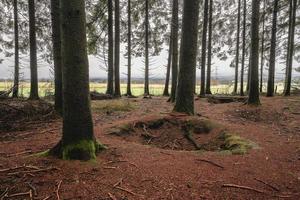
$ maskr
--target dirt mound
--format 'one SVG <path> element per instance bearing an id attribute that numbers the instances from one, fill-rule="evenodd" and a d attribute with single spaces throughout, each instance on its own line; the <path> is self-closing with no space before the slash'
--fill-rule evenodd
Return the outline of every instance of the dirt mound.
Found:
<path id="1" fill-rule="evenodd" d="M 26 129 L 27 124 L 33 121 L 43 121 L 57 118 L 58 117 L 54 109 L 53 105 L 44 101 L 35 101 L 15 100 L 7 100 L 3 101 L 0 101 L 0 131 L 11 131 L 22 130 Z"/>
<path id="2" fill-rule="evenodd" d="M 167 117 L 163 118 L 159 118 L 155 119 L 138 121 L 116 127 L 110 130 L 108 134 L 117 136 L 127 141 L 154 146 L 158 148 L 179 151 L 194 151 L 198 150 L 209 151 L 227 151 L 234 154 L 243 154 L 247 152 L 247 150 L 253 147 L 252 143 L 228 132 L 224 127 L 207 119 L 194 117 L 184 117 L 182 118 Z"/>

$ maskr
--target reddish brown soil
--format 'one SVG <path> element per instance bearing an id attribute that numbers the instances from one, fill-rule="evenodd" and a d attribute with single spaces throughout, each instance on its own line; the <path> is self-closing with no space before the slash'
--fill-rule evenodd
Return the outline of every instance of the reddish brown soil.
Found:
<path id="1" fill-rule="evenodd" d="M 226 155 L 215 152 L 176 151 L 169 148 L 165 149 L 141 144 L 136 141 L 112 136 L 106 134 L 111 128 L 134 121 L 167 116 L 172 109 L 172 105 L 166 102 L 166 98 L 147 99 L 129 100 L 138 105 L 137 109 L 131 112 L 103 113 L 94 113 L 95 133 L 98 140 L 107 145 L 109 149 L 99 154 L 96 162 L 63 161 L 52 158 L 28 157 L 33 153 L 46 150 L 54 146 L 59 140 L 61 136 L 61 121 L 59 120 L 49 123 L 39 122 L 25 131 L 0 133 L 0 197 L 7 187 L 9 196 L 18 193 L 28 192 L 31 188 L 28 183 L 36 189 L 37 195 L 32 199 L 58 199 L 56 192 L 60 184 L 58 192 L 60 199 L 84 199 L 88 200 L 115 199 L 196 199 L 296 199 L 300 199 L 300 97 L 294 97 L 288 98 L 278 97 L 270 99 L 262 98 L 262 106 L 258 108 L 251 108 L 240 103 L 220 104 L 208 104 L 205 99 L 196 102 L 197 113 L 202 116 L 218 122 L 231 131 L 258 144 L 261 149 L 254 149 L 245 155 Z M 249 187 L 259 191 L 223 187 L 225 183 Z M 28 195 L 8 198 L 9 199 L 30 199 Z M 6 171 L 2 170 L 24 165 L 30 166 L 26 168 L 13 169 Z M 199 161 L 203 159 L 208 160 L 224 167 L 224 169 L 207 162 Z M 35 171 L 35 167 L 48 170 L 42 171 Z"/>

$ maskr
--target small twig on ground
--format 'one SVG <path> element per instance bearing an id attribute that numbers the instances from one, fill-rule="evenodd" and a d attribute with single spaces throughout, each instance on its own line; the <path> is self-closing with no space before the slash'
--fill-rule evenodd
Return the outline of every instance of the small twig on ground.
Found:
<path id="1" fill-rule="evenodd" d="M 4 192 L 1 194 L 0 195 L 0 199 L 2 200 L 3 198 L 3 197 L 7 196 L 8 190 L 8 188 L 6 188 Z"/>
<path id="2" fill-rule="evenodd" d="M 279 188 L 276 187 L 270 184 L 265 182 L 262 180 L 255 178 L 253 179 L 259 182 L 264 184 L 265 185 L 278 192 L 280 191 Z"/>
<path id="3" fill-rule="evenodd" d="M 17 175 L 23 173 L 23 174 L 28 173 L 35 173 L 47 171 L 54 170 L 58 170 L 60 169 L 56 168 L 51 167 L 53 168 L 40 169 L 34 170 L 22 171 L 18 172 L 8 173 L 8 175 Z"/>
<path id="4" fill-rule="evenodd" d="M 11 157 L 18 156 L 30 153 L 32 153 L 32 152 L 30 149 L 29 151 L 25 151 L 13 154 L 7 155 L 7 157 Z"/>
<path id="5" fill-rule="evenodd" d="M 117 160 L 113 161 L 109 161 L 103 164 L 106 165 L 115 163 L 128 162 L 127 160 L 126 160 Z"/>
<path id="6" fill-rule="evenodd" d="M 7 196 L 7 198 L 17 197 L 22 196 L 27 196 L 28 195 L 32 200 L 32 192 L 30 189 L 30 191 L 23 193 L 18 193 Z"/>
<path id="7" fill-rule="evenodd" d="M 6 172 L 15 170 L 20 169 L 25 167 L 23 166 L 16 166 L 18 167 L 10 168 L 2 169 L 1 168 L 0 173 L 2 172 Z"/>
<path id="8" fill-rule="evenodd" d="M 114 188 L 121 190 L 130 194 L 134 196 L 136 196 L 138 195 L 133 192 L 125 188 L 123 188 L 118 186 Z"/>
<path id="9" fill-rule="evenodd" d="M 43 199 L 43 200 L 47 200 L 51 198 L 51 196 L 48 196 Z"/>
<path id="10" fill-rule="evenodd" d="M 123 182 L 123 178 L 121 178 L 118 182 L 113 185 L 114 188 L 121 185 Z"/>
<path id="11" fill-rule="evenodd" d="M 217 167 L 222 168 L 220 169 L 225 169 L 223 166 L 216 163 L 212 161 L 204 159 L 196 159 L 196 161 L 205 162 Z"/>
<path id="12" fill-rule="evenodd" d="M 264 191 L 253 188 L 247 186 L 243 186 L 232 184 L 223 184 L 222 187 L 229 188 L 235 188 L 247 190 L 252 191 L 263 194 L 266 194 Z"/>
<path id="13" fill-rule="evenodd" d="M 61 200 L 60 199 L 59 191 L 62 183 L 62 179 L 58 184 L 56 191 L 56 194 L 57 200 Z"/>
<path id="14" fill-rule="evenodd" d="M 103 167 L 103 169 L 117 169 L 117 167 Z"/>
<path id="15" fill-rule="evenodd" d="M 113 200 L 117 200 L 117 198 L 113 195 L 110 193 L 108 193 L 110 199 Z"/>
<path id="16" fill-rule="evenodd" d="M 36 188 L 29 182 L 27 182 L 27 184 L 32 191 L 33 191 L 33 195 L 36 196 L 38 195 L 37 192 Z"/>

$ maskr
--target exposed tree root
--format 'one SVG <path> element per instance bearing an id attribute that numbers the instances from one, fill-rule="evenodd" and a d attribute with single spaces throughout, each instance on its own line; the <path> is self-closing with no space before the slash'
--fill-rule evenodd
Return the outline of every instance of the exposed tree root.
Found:
<path id="1" fill-rule="evenodd" d="M 202 145 L 201 145 L 197 142 L 193 136 L 191 131 L 189 130 L 185 130 L 185 132 L 184 136 L 193 144 L 196 149 L 197 150 L 201 150 L 203 149 Z"/>
<path id="2" fill-rule="evenodd" d="M 224 169 L 224 167 L 223 166 L 209 160 L 201 159 L 196 159 L 196 161 L 199 161 L 208 163 L 219 168 Z"/>

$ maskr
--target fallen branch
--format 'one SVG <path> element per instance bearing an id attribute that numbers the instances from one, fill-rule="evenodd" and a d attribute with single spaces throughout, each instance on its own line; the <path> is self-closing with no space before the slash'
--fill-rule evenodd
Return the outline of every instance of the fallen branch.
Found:
<path id="1" fill-rule="evenodd" d="M 229 188 L 236 188 L 246 190 L 257 192 L 257 193 L 266 194 L 264 191 L 253 188 L 247 186 L 243 186 L 232 184 L 223 184 L 222 187 Z"/>
<path id="2" fill-rule="evenodd" d="M 138 195 L 133 192 L 125 188 L 123 188 L 118 186 L 114 188 L 121 190 L 130 194 L 134 196 L 136 196 Z"/>
<path id="3" fill-rule="evenodd" d="M 143 129 L 145 133 L 140 134 L 147 139 L 151 139 L 156 138 L 158 137 L 154 136 L 148 132 L 145 124 L 143 124 Z"/>
<path id="4" fill-rule="evenodd" d="M 30 198 L 31 200 L 32 198 L 32 191 L 31 190 L 28 192 L 22 193 L 18 193 L 10 195 L 7 196 L 7 198 L 17 197 L 22 196 L 27 196 L 27 194 Z"/>
<path id="5" fill-rule="evenodd" d="M 4 172 L 11 171 L 19 169 L 24 168 L 24 166 L 16 166 L 18 167 L 11 168 L 1 169 L 0 172 Z"/>
<path id="6" fill-rule="evenodd" d="M 58 184 L 56 191 L 56 194 L 57 200 L 61 200 L 60 199 L 59 191 L 62 183 L 62 179 Z"/>
<path id="7" fill-rule="evenodd" d="M 253 179 L 259 182 L 264 184 L 265 185 L 278 192 L 280 191 L 279 188 L 276 187 L 270 184 L 265 182 L 262 180 L 255 178 Z"/>
<path id="8" fill-rule="evenodd" d="M 117 200 L 117 198 L 113 195 L 110 193 L 108 193 L 110 199 L 113 200 Z"/>
<path id="9" fill-rule="evenodd" d="M 204 159 L 196 159 L 196 161 L 205 162 L 217 167 L 222 168 L 220 169 L 225 169 L 223 166 L 216 163 L 212 161 Z"/>

